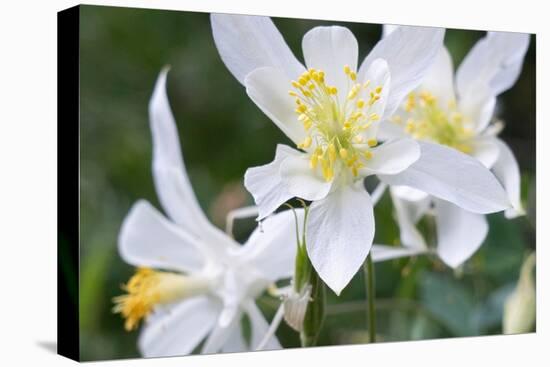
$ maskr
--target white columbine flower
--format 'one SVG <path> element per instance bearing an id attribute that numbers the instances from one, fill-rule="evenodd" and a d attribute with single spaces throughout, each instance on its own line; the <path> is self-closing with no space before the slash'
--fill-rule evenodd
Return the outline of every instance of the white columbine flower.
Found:
<path id="1" fill-rule="evenodd" d="M 486 37 L 477 42 L 461 64 L 454 77 L 451 57 L 446 48 L 442 47 L 436 61 L 420 86 L 410 94 L 395 115 L 381 124 L 381 136 L 388 139 L 410 136 L 416 139 L 433 142 L 473 156 L 493 172 L 505 189 L 513 207 L 506 210 L 505 215 L 510 218 L 524 213 L 520 202 L 520 175 L 518 165 L 510 148 L 496 136 L 502 127 L 502 123 L 493 119 L 497 96 L 511 87 L 519 76 L 529 41 L 529 34 L 498 32 L 489 32 Z M 432 197 L 426 193 L 406 187 L 392 187 L 391 192 L 401 233 L 401 242 L 408 249 L 376 248 L 376 252 L 384 257 L 392 257 L 428 251 L 424 238 L 416 228 L 416 223 L 428 212 L 435 216 L 437 235 L 436 251 L 440 258 L 451 267 L 457 267 L 469 258 L 481 245 L 489 231 L 485 215 L 470 212 L 448 202 Z M 385 27 L 385 33 L 390 35 L 392 30 L 400 27 Z"/>
<path id="2" fill-rule="evenodd" d="M 177 131 L 165 90 L 167 70 L 160 74 L 149 106 L 153 143 L 153 173 L 156 191 L 169 220 L 145 201 L 139 201 L 134 205 L 125 219 L 119 235 L 119 252 L 125 261 L 137 267 L 138 271 L 125 286 L 126 294 L 115 298 L 115 310 L 126 318 L 125 328 L 129 330 L 136 329 L 141 319 L 147 318 L 139 339 L 139 349 L 146 357 L 190 354 L 205 339 L 201 353 L 240 351 L 254 349 L 268 330 L 268 324 L 253 300 L 277 280 L 290 277 L 293 272 L 295 249 L 294 216 L 288 211 L 267 218 L 242 246 L 209 222 L 198 203 L 186 173 L 180 150 Z M 247 314 L 251 324 L 250 346 L 245 342 L 241 328 L 242 314 Z M 267 349 L 281 348 L 274 336 L 266 345 Z"/>
<path id="3" fill-rule="evenodd" d="M 461 153 L 443 155 L 444 161 L 419 159 L 421 152 L 439 154 L 436 144 L 419 144 L 409 137 L 378 144 L 377 134 L 380 121 L 392 114 L 406 95 L 418 85 L 435 59 L 443 41 L 444 29 L 415 27 L 401 28 L 377 44 L 358 68 L 358 45 L 354 35 L 346 28 L 337 26 L 313 28 L 303 37 L 302 46 L 307 70 L 295 57 L 270 19 L 266 17 L 212 14 L 211 18 L 214 38 L 222 59 L 230 71 L 246 88 L 247 94 L 257 105 L 301 150 L 279 144 L 273 163 L 250 169 L 245 174 L 245 185 L 252 194 L 260 209 L 259 219 L 263 219 L 291 197 L 298 197 L 312 202 L 307 223 L 307 251 L 313 265 L 321 278 L 337 295 L 346 286 L 366 258 L 374 237 L 374 222 L 373 207 L 369 193 L 364 189 L 363 178 L 376 174 L 382 180 L 417 167 L 404 180 L 419 188 L 433 187 L 434 194 L 460 204 L 474 211 L 487 212 L 502 210 L 508 207 L 507 199 L 496 179 L 477 161 Z M 460 169 L 462 175 L 471 177 L 468 181 L 457 176 Z"/>

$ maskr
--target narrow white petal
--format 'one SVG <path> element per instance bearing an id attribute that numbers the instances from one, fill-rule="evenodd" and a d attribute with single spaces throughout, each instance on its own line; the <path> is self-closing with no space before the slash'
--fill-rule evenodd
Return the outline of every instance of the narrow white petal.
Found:
<path id="1" fill-rule="evenodd" d="M 243 84 L 247 74 L 260 67 L 273 67 L 281 70 L 288 80 L 294 79 L 305 70 L 302 64 L 298 61 L 269 17 L 225 14 L 211 14 L 211 21 L 214 39 L 217 48 L 224 63 L 237 80 Z"/>
<path id="2" fill-rule="evenodd" d="M 322 176 L 319 171 L 311 169 L 309 159 L 305 154 L 298 156 L 288 156 L 282 163 L 280 169 L 281 180 L 284 185 L 292 195 L 310 201 L 319 200 L 325 197 L 331 189 L 332 181 L 327 182 Z"/>
<path id="3" fill-rule="evenodd" d="M 394 31 L 399 27 L 399 25 L 389 24 L 384 24 L 382 30 L 382 36 L 383 38 L 386 37 Z"/>
<path id="4" fill-rule="evenodd" d="M 485 167 L 491 169 L 499 157 L 500 151 L 497 141 L 494 137 L 490 136 L 488 137 L 481 137 L 476 139 L 472 142 L 472 146 L 473 150 L 471 153 L 471 155 L 478 159 Z"/>
<path id="5" fill-rule="evenodd" d="M 233 328 L 225 343 L 222 347 L 221 352 L 224 353 L 232 353 L 250 351 L 251 349 L 247 344 L 243 333 L 244 331 L 242 325 L 237 325 L 237 327 Z"/>
<path id="6" fill-rule="evenodd" d="M 405 170 L 420 158 L 420 147 L 416 140 L 410 139 L 396 139 L 398 140 L 388 141 L 373 149 L 373 157 L 366 162 L 366 166 L 360 170 L 362 175 L 381 174 L 396 174 Z"/>
<path id="7" fill-rule="evenodd" d="M 459 98 L 458 105 L 458 110 L 471 121 L 475 132 L 480 133 L 484 131 L 493 119 L 496 103 L 496 98 L 492 92 L 486 87 L 481 86 L 475 93 L 470 93 Z"/>
<path id="8" fill-rule="evenodd" d="M 251 324 L 251 345 L 254 347 L 260 344 L 264 336 L 267 332 L 269 328 L 269 324 L 267 322 L 259 309 L 254 302 L 249 300 L 244 306 L 249 317 Z M 282 348 L 276 336 L 273 336 L 267 343 L 262 350 L 274 350 Z"/>
<path id="9" fill-rule="evenodd" d="M 404 200 L 412 201 L 416 202 L 417 201 L 422 201 L 429 198 L 429 194 L 426 193 L 408 186 L 397 186 L 395 185 L 391 187 L 391 194 L 396 196 Z M 415 216 L 416 220 L 420 218 Z"/>
<path id="10" fill-rule="evenodd" d="M 296 155 L 301 155 L 302 153 L 291 148 L 285 145 L 278 145 L 274 161 L 266 165 L 256 167 L 248 169 L 245 174 L 244 181 L 245 186 L 252 195 L 259 208 L 259 215 L 258 220 L 262 219 L 274 212 L 277 208 L 288 200 L 293 196 L 283 184 L 279 173 L 281 164 L 287 156 Z"/>
<path id="11" fill-rule="evenodd" d="M 296 106 L 294 98 L 287 93 L 291 88 L 291 80 L 284 75 L 281 70 L 269 67 L 263 67 L 254 70 L 246 76 L 244 83 L 246 87 L 247 94 L 258 107 L 296 144 L 302 143 L 306 136 L 306 132 L 302 125 L 298 120 L 295 111 Z"/>
<path id="12" fill-rule="evenodd" d="M 454 89 L 454 73 L 452 60 L 448 50 L 443 46 L 440 50 L 435 61 L 419 87 L 420 91 L 426 91 L 436 96 L 443 106 L 447 106 L 448 103 L 456 101 Z"/>
<path id="13" fill-rule="evenodd" d="M 429 208 L 431 201 L 429 197 L 415 201 L 404 199 L 395 193 L 396 189 L 392 187 L 390 191 L 395 211 L 395 215 L 400 232 L 400 240 L 402 245 L 409 248 L 418 249 L 426 249 L 427 247 L 424 237 L 416 227 L 417 223 Z"/>
<path id="14" fill-rule="evenodd" d="M 324 199 L 313 203 L 310 208 L 308 219 L 306 237 L 306 243 L 308 255 L 315 269 L 324 282 L 338 295 L 349 282 L 365 260 L 371 246 L 374 235 L 374 214 L 370 196 L 362 186 L 362 181 L 353 186 L 345 186 L 333 192 Z"/>
<path id="15" fill-rule="evenodd" d="M 482 244 L 488 232 L 488 224 L 485 215 L 468 212 L 447 201 L 435 199 L 435 213 L 437 236 L 437 252 L 440 258 L 448 265 L 454 268 L 460 265 L 472 256 Z"/>
<path id="16" fill-rule="evenodd" d="M 460 98 L 463 98 L 469 94 L 476 94 L 479 90 L 488 86 L 494 97 L 511 87 L 516 81 L 521 71 L 523 60 L 528 48 L 530 35 L 522 33 L 502 32 L 488 32 L 487 36 L 478 41 L 466 56 L 464 60 L 459 67 L 456 74 L 457 90 Z"/>
<path id="17" fill-rule="evenodd" d="M 199 240 L 167 220 L 154 208 L 147 201 L 138 201 L 131 209 L 123 222 L 118 240 L 119 252 L 124 261 L 137 267 L 147 267 L 168 269 L 189 272 L 194 272 L 200 270 L 204 263 L 204 259 L 200 249 L 201 245 Z"/>
<path id="18" fill-rule="evenodd" d="M 220 310 L 220 305 L 214 302 L 209 297 L 197 297 L 185 301 L 171 308 L 169 312 L 165 312 L 161 315 L 158 315 L 147 322 L 140 335 L 138 342 L 139 350 L 144 357 L 155 357 L 176 356 L 185 355 L 191 353 L 194 349 L 214 327 L 217 316 Z"/>
<path id="19" fill-rule="evenodd" d="M 286 210 L 268 217 L 254 230 L 244 246 L 242 256 L 247 260 L 252 262 L 256 269 L 264 275 L 266 279 L 274 282 L 280 279 L 291 277 L 294 271 L 294 263 L 297 246 L 296 229 L 298 229 L 298 235 L 301 236 L 304 217 L 304 209 L 297 209 L 293 212 L 292 210 Z M 297 225 L 294 213 L 296 214 L 297 220 Z"/>
<path id="20" fill-rule="evenodd" d="M 419 248 L 413 248 L 390 246 L 384 245 L 374 244 L 370 251 L 372 258 L 374 262 L 379 262 L 401 258 L 406 257 L 414 256 L 425 253 L 429 250 L 425 249 Z"/>
<path id="21" fill-rule="evenodd" d="M 369 114 L 377 114 L 380 118 L 380 120 L 371 122 L 371 126 L 363 135 L 368 139 L 377 138 L 380 121 L 383 121 L 386 117 L 390 116 L 388 110 L 385 109 L 388 102 L 388 98 L 391 93 L 391 73 L 387 62 L 382 59 L 376 59 L 371 63 L 366 71 L 363 79 L 358 79 L 365 83 L 369 83 L 371 92 L 373 88 L 382 87 L 382 89 L 379 100 L 369 108 Z"/>
<path id="22" fill-rule="evenodd" d="M 512 204 L 513 208 L 506 210 L 505 214 L 507 218 L 513 218 L 525 213 L 524 209 L 521 203 L 521 180 L 519 166 L 517 161 L 513 153 L 506 143 L 497 138 L 496 142 L 500 151 L 498 159 L 492 167 L 492 171 L 504 187 Z"/>
<path id="23" fill-rule="evenodd" d="M 325 79 L 328 85 L 336 86 L 342 97 L 348 88 L 349 80 L 343 69 L 345 65 L 349 66 L 352 71 L 357 71 L 358 49 L 357 40 L 349 29 L 341 26 L 320 26 L 312 29 L 305 34 L 302 41 L 302 46 L 305 62 L 307 67 L 325 71 Z"/>
<path id="24" fill-rule="evenodd" d="M 434 62 L 443 44 L 444 29 L 423 27 L 400 26 L 383 39 L 379 41 L 360 66 L 358 79 L 363 80 L 366 72 L 373 61 L 380 58 L 388 63 L 391 75 L 391 86 L 386 109 L 388 115 L 392 114 L 407 94 L 419 85 Z"/>
<path id="25" fill-rule="evenodd" d="M 437 144 L 419 141 L 421 149 L 421 157 L 406 170 L 396 175 L 378 175 L 381 180 L 391 185 L 403 185 L 412 187 L 453 203 L 469 211 L 483 214 L 501 211 L 510 208 L 510 203 L 505 191 L 494 175 L 475 158 L 462 153 L 454 149 Z"/>
<path id="26" fill-rule="evenodd" d="M 153 137 L 153 177 L 158 197 L 165 211 L 173 221 L 197 237 L 205 240 L 205 244 L 211 247 L 215 251 L 220 251 L 228 247 L 237 246 L 224 233 L 209 222 L 199 205 L 187 175 L 181 153 L 175 121 L 170 108 L 166 88 L 166 79 L 168 70 L 164 69 L 158 77 L 154 91 L 149 104 L 150 125 Z"/>

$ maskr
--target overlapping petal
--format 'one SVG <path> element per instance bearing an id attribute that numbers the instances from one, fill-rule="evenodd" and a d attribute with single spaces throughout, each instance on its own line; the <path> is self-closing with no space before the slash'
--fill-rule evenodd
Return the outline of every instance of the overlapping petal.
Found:
<path id="1" fill-rule="evenodd" d="M 124 261 L 137 267 L 146 267 L 166 269 L 188 272 L 199 271 L 204 264 L 204 257 L 201 251 L 201 243 L 194 237 L 166 219 L 146 201 L 138 201 L 132 208 L 123 222 L 118 239 L 119 252 Z"/>
<path id="2" fill-rule="evenodd" d="M 221 306 L 210 298 L 205 296 L 190 299 L 179 304 L 173 307 L 167 312 L 157 315 L 154 319 L 147 322 L 139 337 L 138 344 L 141 354 L 146 357 L 159 357 L 183 355 L 190 354 L 212 329 L 214 326 Z"/>
<path id="3" fill-rule="evenodd" d="M 337 87 L 339 91 L 346 91 L 349 82 L 347 77 L 343 70 L 344 65 L 349 66 L 352 71 L 357 71 L 358 53 L 358 46 L 356 38 L 351 31 L 347 28 L 339 26 L 320 26 L 312 29 L 305 34 L 302 41 L 302 46 L 305 62 L 307 67 L 325 71 L 327 84 Z M 341 92 L 340 97 L 345 97 Z"/>
<path id="4" fill-rule="evenodd" d="M 301 143 L 306 136 L 306 132 L 302 126 L 297 120 L 295 112 L 296 105 L 293 98 L 288 95 L 288 91 L 290 87 L 290 79 L 287 78 L 280 69 L 269 67 L 264 67 L 256 69 L 246 76 L 244 82 L 248 96 L 295 144 Z"/>
<path id="5" fill-rule="evenodd" d="M 492 169 L 495 175 L 504 187 L 512 204 L 513 207 L 505 211 L 506 218 L 513 218 L 519 215 L 524 215 L 524 210 L 521 201 L 521 177 L 518 163 L 513 153 L 506 143 L 497 138 L 496 143 L 499 149 L 499 154 L 498 159 L 493 166 Z"/>
<path id="6" fill-rule="evenodd" d="M 252 195 L 259 208 L 259 214 L 258 221 L 272 213 L 281 205 L 293 197 L 282 181 L 279 173 L 282 162 L 289 156 L 301 155 L 302 153 L 291 148 L 285 145 L 278 145 L 277 148 L 274 161 L 268 164 L 248 169 L 245 174 L 244 181 L 245 187 Z"/>

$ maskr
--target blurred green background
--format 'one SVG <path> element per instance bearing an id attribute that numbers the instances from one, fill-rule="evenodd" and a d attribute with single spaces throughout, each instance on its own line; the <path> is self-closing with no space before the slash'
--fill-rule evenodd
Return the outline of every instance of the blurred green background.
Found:
<path id="1" fill-rule="evenodd" d="M 139 198 L 145 198 L 159 208 L 151 176 L 151 143 L 147 107 L 155 80 L 162 67 L 168 63 L 172 66 L 168 82 L 169 96 L 179 129 L 183 152 L 193 186 L 203 208 L 214 223 L 222 226 L 227 211 L 253 202 L 243 187 L 242 180 L 245 169 L 272 161 L 276 144 L 290 142 L 247 97 L 243 88 L 228 72 L 217 53 L 212 38 L 208 14 L 107 7 L 81 6 L 81 230 L 80 303 L 81 355 L 84 360 L 137 357 L 136 332 L 125 333 L 122 319 L 111 312 L 112 298 L 121 293 L 120 286 L 133 274 L 133 269 L 121 260 L 117 252 L 117 235 L 122 221 L 132 204 Z M 502 302 L 516 282 L 521 262 L 528 251 L 535 248 L 534 208 L 535 196 L 535 39 L 533 35 L 520 79 L 514 87 L 501 96 L 500 115 L 507 124 L 501 137 L 510 144 L 518 159 L 522 172 L 524 201 L 528 208 L 528 216 L 509 221 L 499 214 L 490 216 L 490 234 L 479 252 L 458 271 L 452 272 L 435 258 L 425 257 L 392 261 L 376 265 L 378 333 L 380 340 L 389 341 L 494 334 L 501 333 Z M 366 342 L 365 293 L 360 272 L 339 298 L 329 293 L 328 315 L 320 338 L 321 345 Z M 301 60 L 301 39 L 306 30 L 326 22 L 293 19 L 273 19 L 289 45 Z M 399 240 L 387 194 L 376 208 L 377 225 L 376 241 L 394 243 Z M 483 32 L 449 30 L 445 38 L 456 65 Z M 361 59 L 380 38 L 381 25 L 336 22 L 349 27 L 358 38 Z M 285 325 L 277 333 L 284 347 L 299 347 L 299 337 Z M 258 302 L 269 320 L 277 307 L 277 301 L 264 295 Z M 246 238 L 253 226 L 253 221 L 239 221 L 235 227 L 240 239 Z"/>

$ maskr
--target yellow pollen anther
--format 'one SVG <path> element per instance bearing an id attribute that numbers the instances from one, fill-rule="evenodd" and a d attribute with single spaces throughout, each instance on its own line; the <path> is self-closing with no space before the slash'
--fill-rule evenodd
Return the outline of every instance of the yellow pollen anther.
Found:
<path id="1" fill-rule="evenodd" d="M 297 112 L 302 114 L 303 113 L 307 111 L 307 106 L 303 105 L 304 104 L 299 104 L 299 105 L 296 110 Z"/>
<path id="2" fill-rule="evenodd" d="M 345 148 L 341 148 L 339 151 L 339 154 L 342 159 L 346 159 L 348 156 L 348 152 Z"/>
<path id="3" fill-rule="evenodd" d="M 380 94 L 382 90 L 382 86 L 379 86 L 375 88 L 375 92 L 378 94 Z"/>
<path id="4" fill-rule="evenodd" d="M 329 87 L 329 93 L 332 95 L 336 95 L 338 92 L 337 88 L 333 86 Z"/>
<path id="5" fill-rule="evenodd" d="M 310 147 L 312 143 L 312 139 L 311 136 L 307 136 L 302 143 L 297 146 L 302 149 L 306 149 Z"/>
<path id="6" fill-rule="evenodd" d="M 293 91 L 289 91 L 288 93 L 289 95 L 294 97 L 298 97 L 298 94 L 297 93 Z"/>
<path id="7" fill-rule="evenodd" d="M 359 99 L 356 104 L 357 108 L 361 108 L 360 109 L 364 107 L 365 105 L 365 103 L 363 99 Z"/>
<path id="8" fill-rule="evenodd" d="M 372 158 L 373 157 L 373 153 L 370 151 L 365 151 L 364 153 L 364 157 L 368 160 Z"/>
<path id="9" fill-rule="evenodd" d="M 170 303 L 174 301 L 195 295 L 201 294 L 206 292 L 208 287 L 208 280 L 195 277 L 190 277 L 175 273 L 155 271 L 149 268 L 139 268 L 122 289 L 128 293 L 117 297 L 112 300 L 115 304 L 113 312 L 122 314 L 125 319 L 125 330 L 130 331 L 136 329 L 142 319 L 148 317 L 153 310 L 155 306 Z"/>
<path id="10" fill-rule="evenodd" d="M 318 155 L 313 153 L 310 159 L 310 167 L 311 169 L 315 169 L 317 167 L 318 161 Z"/>
<path id="11" fill-rule="evenodd" d="M 300 85 L 305 86 L 307 84 L 307 80 L 306 78 L 302 76 L 302 77 L 299 78 L 298 81 Z"/>
<path id="12" fill-rule="evenodd" d="M 357 77 L 357 74 L 355 72 L 351 72 L 350 71 L 349 76 L 352 81 L 355 81 Z"/>
<path id="13" fill-rule="evenodd" d="M 351 70 L 349 66 L 347 65 L 344 66 L 344 71 L 346 75 L 350 74 Z"/>
<path id="14" fill-rule="evenodd" d="M 367 142 L 367 143 L 369 147 L 373 147 L 377 145 L 378 143 L 376 139 L 369 139 Z"/>
<path id="15" fill-rule="evenodd" d="M 336 159 L 336 149 L 333 143 L 331 143 L 330 145 L 329 143 L 328 151 L 329 155 L 329 159 L 331 163 L 335 161 Z"/>

